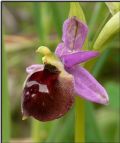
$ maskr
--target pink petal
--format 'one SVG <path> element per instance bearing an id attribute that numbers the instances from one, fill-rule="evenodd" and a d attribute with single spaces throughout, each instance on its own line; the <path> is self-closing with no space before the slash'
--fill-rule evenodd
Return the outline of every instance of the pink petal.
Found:
<path id="1" fill-rule="evenodd" d="M 72 67 L 72 66 L 86 61 L 99 55 L 99 53 L 95 51 L 79 51 L 81 52 L 77 52 L 71 53 L 61 56 L 61 58 L 63 62 L 66 67 Z"/>
<path id="2" fill-rule="evenodd" d="M 65 45 L 66 48 L 72 51 L 74 50 L 77 51 L 75 50 L 80 50 L 80 47 L 81 49 L 83 45 L 86 38 L 88 32 L 88 28 L 87 25 L 82 22 L 75 17 L 73 17 L 68 19 L 64 22 L 63 29 L 63 33 L 62 40 L 64 41 Z"/>
<path id="3" fill-rule="evenodd" d="M 35 72 L 36 71 L 40 70 L 40 71 L 44 69 L 44 65 L 40 64 L 34 64 L 26 68 L 26 72 L 29 74 L 31 74 Z"/>
<path id="4" fill-rule="evenodd" d="M 63 54 L 67 54 L 69 52 L 67 52 L 65 47 L 64 44 L 65 43 L 59 43 L 55 51 L 55 54 L 60 58 Z"/>
<path id="5" fill-rule="evenodd" d="M 107 104 L 109 101 L 109 99 L 106 91 L 102 85 L 100 85 L 96 79 L 87 71 L 83 68 L 77 65 L 72 68 L 67 68 L 67 71 L 73 75 L 74 77 L 74 87 L 77 94 L 83 98 L 84 98 L 90 101 L 102 104 Z"/>

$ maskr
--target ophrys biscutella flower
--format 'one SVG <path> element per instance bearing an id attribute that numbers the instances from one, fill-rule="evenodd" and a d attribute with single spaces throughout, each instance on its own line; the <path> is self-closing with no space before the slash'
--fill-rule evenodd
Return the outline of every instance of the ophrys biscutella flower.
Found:
<path id="1" fill-rule="evenodd" d="M 38 52 L 44 55 L 43 60 L 43 64 L 32 65 L 26 69 L 28 76 L 24 83 L 24 87 L 22 99 L 22 111 L 23 117 L 32 116 L 37 119 L 41 121 L 47 121 L 55 119 L 60 117 L 64 115 L 71 107 L 74 101 L 75 94 L 90 101 L 102 104 L 108 104 L 108 96 L 106 91 L 91 74 L 78 64 L 86 61 L 99 55 L 98 51 L 84 51 L 80 48 L 82 48 L 87 35 L 88 31 L 87 25 L 86 25 L 75 17 L 73 17 L 66 20 L 63 25 L 63 31 L 62 42 L 56 47 L 55 55 L 51 53 L 49 49 L 45 47 L 39 47 L 37 51 Z"/>

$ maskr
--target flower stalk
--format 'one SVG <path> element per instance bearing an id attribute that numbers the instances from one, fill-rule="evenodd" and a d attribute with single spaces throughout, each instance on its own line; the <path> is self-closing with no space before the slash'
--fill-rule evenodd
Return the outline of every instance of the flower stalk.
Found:
<path id="1" fill-rule="evenodd" d="M 75 123 L 75 142 L 78 143 L 76 142 L 84 143 L 85 141 L 85 104 L 83 99 L 78 97 L 76 97 L 75 104 L 75 120 L 76 118 Z"/>

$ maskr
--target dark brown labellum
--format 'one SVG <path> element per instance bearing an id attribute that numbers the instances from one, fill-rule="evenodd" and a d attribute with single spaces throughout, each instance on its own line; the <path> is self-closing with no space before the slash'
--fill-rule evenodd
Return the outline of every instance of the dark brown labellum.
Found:
<path id="1" fill-rule="evenodd" d="M 43 70 L 41 71 L 37 71 L 33 73 L 27 78 L 23 92 L 22 101 L 22 108 L 23 116 L 32 116 L 38 120 L 43 121 L 47 121 L 52 120 L 58 118 L 62 116 L 69 110 L 72 105 L 74 99 L 73 92 L 73 83 L 72 78 L 68 78 L 67 76 L 62 76 L 60 72 L 55 66 L 48 64 L 46 65 L 45 65 Z"/>

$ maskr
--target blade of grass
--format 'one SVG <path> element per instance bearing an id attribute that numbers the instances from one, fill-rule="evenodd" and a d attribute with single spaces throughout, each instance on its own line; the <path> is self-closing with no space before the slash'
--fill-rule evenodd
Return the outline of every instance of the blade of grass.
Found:
<path id="1" fill-rule="evenodd" d="M 54 22 L 54 24 L 55 26 L 59 37 L 61 38 L 62 34 L 62 26 L 63 20 L 59 7 L 58 3 L 54 2 L 55 3 L 49 3 L 50 10 L 52 11 L 52 18 Z"/>
<path id="2" fill-rule="evenodd" d="M 97 3 L 96 4 L 93 11 L 91 18 L 91 19 L 88 25 L 89 25 L 89 30 L 90 28 L 89 36 L 88 34 L 89 39 L 92 39 L 94 33 L 93 33 L 95 26 L 96 23 L 98 18 L 99 18 L 100 13 L 102 9 L 102 4 L 104 3 L 99 2 Z"/>
<path id="3" fill-rule="evenodd" d="M 47 143 L 53 142 L 58 130 L 61 126 L 61 122 L 62 120 L 60 118 L 59 120 L 53 121 L 52 126 L 50 127 L 52 127 L 48 136 L 47 140 L 44 142 Z"/>
<path id="4" fill-rule="evenodd" d="M 74 126 L 74 121 L 75 117 L 74 112 L 74 108 L 72 108 L 72 109 L 68 114 L 64 121 L 63 122 L 63 123 L 60 128 L 59 134 L 57 133 L 55 137 L 55 142 L 57 143 L 58 142 L 73 143 L 74 141 L 74 129 L 75 131 Z"/>
<path id="5" fill-rule="evenodd" d="M 98 77 L 98 75 L 99 75 L 104 64 L 110 52 L 110 49 L 106 49 L 101 56 L 97 61 L 94 66 L 92 72 L 92 74 L 95 76 L 93 77 Z"/>
<path id="6" fill-rule="evenodd" d="M 48 46 L 50 41 L 48 35 L 49 37 L 50 27 L 50 22 L 51 24 L 50 18 L 51 20 L 50 16 L 51 16 L 48 12 L 48 3 L 46 2 L 47 3 L 41 2 L 36 2 L 31 4 L 33 4 L 33 10 L 34 18 L 36 26 L 36 31 L 38 35 L 39 39 L 39 45 L 45 45 L 47 44 Z M 36 57 L 38 63 L 39 63 L 43 62 L 40 60 L 42 59 L 41 55 L 37 56 L 39 55 L 36 55 L 37 59 Z"/>
<path id="7" fill-rule="evenodd" d="M 10 141 L 10 98 L 8 92 L 8 75 L 7 70 L 8 72 L 7 65 L 7 57 L 4 44 L 3 33 L 2 34 L 2 141 L 5 143 L 11 142 Z"/>
<path id="8" fill-rule="evenodd" d="M 43 26 L 41 20 L 42 22 L 41 18 L 41 14 L 40 3 L 36 3 L 38 2 L 34 3 L 33 2 L 33 6 L 34 18 L 36 26 L 36 30 L 38 34 L 40 40 L 43 41 L 44 41 L 45 36 L 44 35 Z"/>

